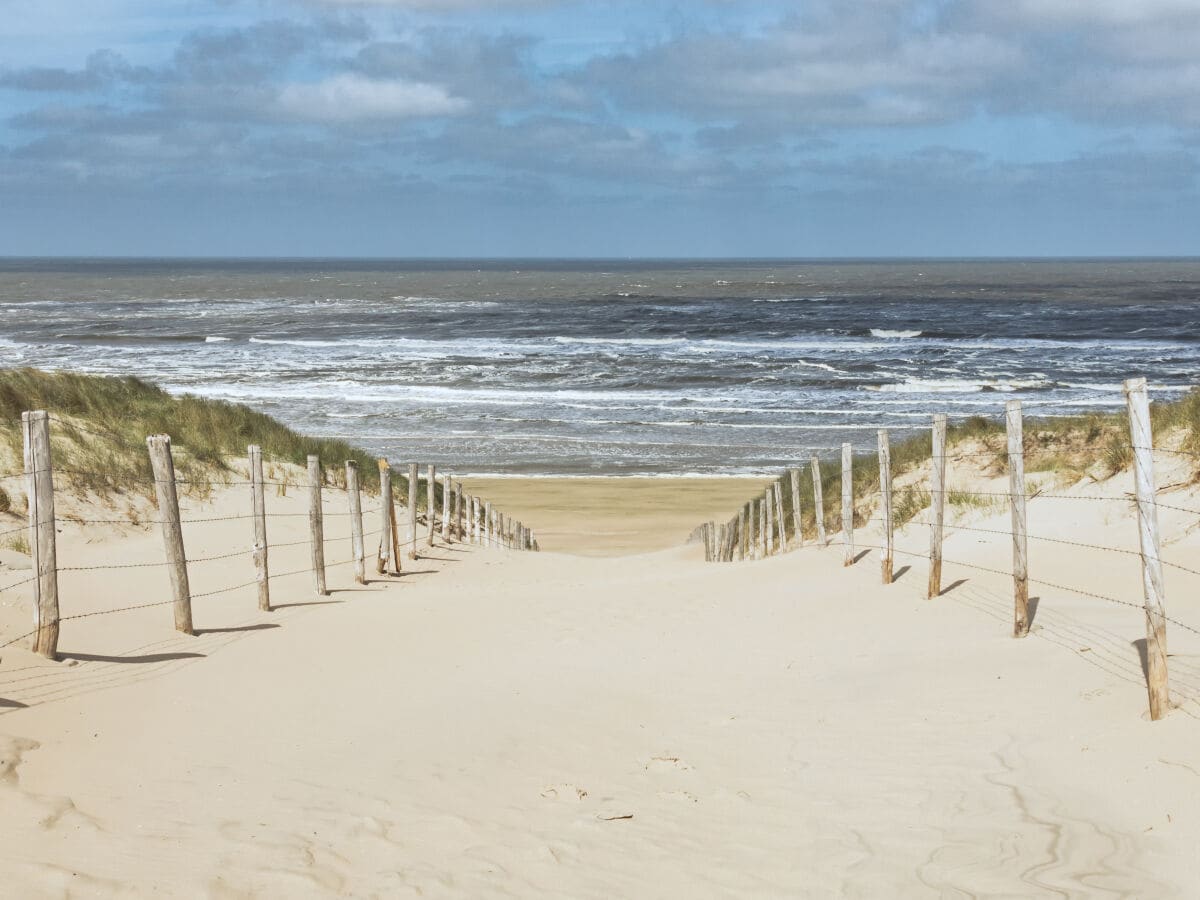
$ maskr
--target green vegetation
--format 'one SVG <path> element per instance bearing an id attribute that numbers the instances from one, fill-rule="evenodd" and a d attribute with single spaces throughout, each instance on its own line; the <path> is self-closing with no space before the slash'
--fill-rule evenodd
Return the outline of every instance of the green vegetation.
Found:
<path id="1" fill-rule="evenodd" d="M 304 467 L 308 454 L 318 454 L 326 467 L 326 482 L 344 486 L 344 460 L 357 460 L 364 488 L 378 487 L 377 461 L 367 453 L 341 441 L 303 437 L 269 416 L 239 404 L 171 394 L 136 377 L 109 377 L 20 369 L 0 371 L 0 437 L 6 445 L 11 467 L 20 468 L 22 456 L 21 413 L 28 410 L 46 409 L 52 417 L 51 437 L 57 484 L 77 493 L 150 495 L 152 474 L 145 442 L 146 436 L 163 433 L 171 435 L 177 476 L 183 483 L 179 490 L 193 496 L 204 496 L 210 489 L 207 483 L 231 479 L 229 458 L 245 456 L 247 444 L 262 446 L 268 480 L 288 480 L 270 464 L 291 463 Z M 13 505 L 6 495 L 0 499 L 0 508 Z M 397 494 L 403 493 L 405 479 L 397 479 Z"/>
<path id="2" fill-rule="evenodd" d="M 1126 411 L 1052 418 L 1027 417 L 1024 422 L 1024 452 L 1027 472 L 1048 474 L 1071 484 L 1085 478 L 1103 480 L 1124 471 L 1133 463 Z M 969 455 L 964 460 L 985 472 L 1001 476 L 1007 469 L 1007 442 L 1003 418 L 972 417 L 948 427 L 947 439 L 948 453 L 961 446 Z M 1158 446 L 1167 439 L 1172 447 L 1200 454 L 1200 390 L 1194 390 L 1177 401 L 1151 404 L 1152 426 Z M 862 526 L 878 507 L 879 478 L 877 453 L 872 450 L 854 455 L 853 476 L 856 526 Z M 893 481 L 927 463 L 932 451 L 932 438 L 927 431 L 891 444 Z M 841 475 L 836 460 L 825 460 L 822 469 L 823 517 L 828 532 L 841 530 Z M 898 485 L 894 488 L 893 511 L 897 528 L 913 518 L 930 503 L 928 490 Z M 802 525 L 806 539 L 815 539 L 816 525 L 811 475 L 806 464 L 800 478 Z M 964 490 L 950 488 L 946 496 L 951 506 L 985 508 L 1005 502 L 999 498 L 980 497 Z M 790 476 L 786 473 L 778 479 L 782 484 L 786 521 L 792 522 Z M 1200 456 L 1193 462 L 1193 479 L 1200 479 Z"/>

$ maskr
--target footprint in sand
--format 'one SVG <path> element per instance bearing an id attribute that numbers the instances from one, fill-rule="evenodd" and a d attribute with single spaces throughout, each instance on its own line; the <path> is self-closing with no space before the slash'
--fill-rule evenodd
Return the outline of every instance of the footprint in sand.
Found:
<path id="1" fill-rule="evenodd" d="M 682 771 L 692 771 L 692 767 L 678 757 L 672 756 L 653 756 L 644 765 L 645 770 L 651 772 Z"/>

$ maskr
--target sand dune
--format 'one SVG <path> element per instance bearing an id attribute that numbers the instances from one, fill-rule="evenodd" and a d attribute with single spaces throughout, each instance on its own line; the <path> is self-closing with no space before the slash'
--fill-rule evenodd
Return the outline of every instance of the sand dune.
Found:
<path id="1" fill-rule="evenodd" d="M 1042 588 L 1032 636 L 1013 641 L 1007 580 L 947 563 L 947 594 L 925 601 L 923 561 L 900 557 L 898 582 L 881 586 L 874 552 L 844 570 L 839 549 L 810 548 L 762 562 L 706 565 L 696 545 L 612 559 L 439 547 L 402 578 L 351 589 L 347 568 L 331 570 L 332 597 L 316 599 L 304 573 L 275 586 L 276 613 L 257 613 L 252 587 L 196 602 L 197 638 L 170 632 L 169 606 L 67 622 L 61 640 L 66 662 L 50 663 L 9 647 L 0 666 L 0 877 L 13 896 L 460 896 L 466 897 L 949 896 L 1195 896 L 1200 887 L 1200 635 L 1171 630 L 1174 712 L 1150 724 L 1135 641 L 1143 635 L 1141 610 Z M 1033 575 L 1140 600 L 1136 558 L 1031 543 Z M 1131 546 L 1128 505 L 1114 485 L 1111 502 L 1032 501 L 1030 531 L 1077 534 L 1084 542 Z M 161 571 L 146 569 L 64 586 L 64 600 L 100 608 L 164 595 Z M 97 534 L 65 530 L 63 540 L 72 561 L 158 559 L 156 533 Z M 1006 538 L 981 531 L 950 536 L 946 559 L 1004 567 Z M 1169 579 L 1170 608 L 1182 621 L 1200 621 L 1194 583 Z M 1166 523 L 1175 560 L 1195 557 L 1196 537 L 1183 515 Z M 194 576 L 197 593 L 239 582 L 250 562 L 239 559 L 219 571 Z M 247 522 L 214 524 L 195 551 L 237 545 Z M 238 509 L 246 499 L 231 489 L 205 509 Z M 274 529 L 272 541 L 303 539 L 304 522 Z M 999 509 L 971 514 L 981 530 L 1004 523 Z M 920 553 L 926 532 L 914 526 L 898 542 Z M 304 568 L 303 544 L 275 566 Z M 10 634 L 19 610 L 5 609 L 0 624 Z M 513 510 L 538 527 L 535 493 L 528 512 Z"/>

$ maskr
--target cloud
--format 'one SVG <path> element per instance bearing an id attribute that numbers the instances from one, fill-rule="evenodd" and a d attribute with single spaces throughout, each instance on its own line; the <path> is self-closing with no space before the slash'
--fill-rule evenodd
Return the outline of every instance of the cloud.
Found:
<path id="1" fill-rule="evenodd" d="M 398 80 L 375 80 L 352 74 L 339 74 L 314 83 L 285 85 L 279 93 L 278 108 L 285 116 L 308 121 L 332 123 L 368 120 L 372 121 L 456 115 L 466 111 L 470 106 L 464 99 L 451 96 L 443 87 L 427 83 Z"/>

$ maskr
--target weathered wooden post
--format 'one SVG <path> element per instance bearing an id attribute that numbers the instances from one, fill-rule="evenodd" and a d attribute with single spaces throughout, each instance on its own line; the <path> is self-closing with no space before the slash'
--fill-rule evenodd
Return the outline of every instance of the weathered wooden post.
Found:
<path id="1" fill-rule="evenodd" d="M 1006 421 L 1011 520 L 1012 524 L 1014 601 L 1014 637 L 1023 637 L 1029 633 L 1028 603 L 1028 569 L 1026 519 L 1026 496 L 1023 445 L 1023 418 L 1021 400 L 1011 400 L 1006 403 Z"/>
<path id="2" fill-rule="evenodd" d="M 491 500 L 485 502 L 484 511 L 484 526 L 485 530 L 484 537 L 484 544 L 489 550 L 495 547 L 494 520 L 494 510 Z"/>
<path id="3" fill-rule="evenodd" d="M 843 442 L 841 452 L 841 488 L 842 526 L 844 550 L 844 566 L 853 565 L 854 549 L 853 467 L 853 457 L 851 443 Z"/>
<path id="4" fill-rule="evenodd" d="M 940 595 L 942 578 L 942 550 L 944 530 L 944 517 L 946 490 L 946 465 L 947 419 L 946 415 L 938 414 L 933 417 L 932 433 L 931 488 L 929 572 L 927 596 L 930 600 Z"/>
<path id="5" fill-rule="evenodd" d="M 449 475 L 442 475 L 443 501 L 440 530 L 443 540 L 450 542 L 451 506 L 451 480 Z"/>
<path id="6" fill-rule="evenodd" d="M 33 572 L 33 607 L 35 632 L 32 647 L 34 652 L 50 659 L 57 659 L 57 646 L 60 628 L 56 551 L 56 530 L 49 420 L 47 411 L 22 412 L 22 420 L 24 465 L 28 504 L 29 542 Z"/>
<path id="7" fill-rule="evenodd" d="M 802 514 L 800 484 L 800 470 L 793 467 L 790 471 L 790 482 L 793 516 L 793 523 L 797 547 L 802 547 L 804 542 L 802 526 Z"/>
<path id="8" fill-rule="evenodd" d="M 417 463 L 410 463 L 408 474 L 408 495 L 407 499 L 409 524 L 409 538 L 410 544 L 409 557 L 415 561 L 418 557 L 418 522 L 417 503 L 419 496 L 419 476 Z"/>
<path id="9" fill-rule="evenodd" d="M 709 539 L 709 524 L 705 522 L 700 525 L 700 537 L 703 544 L 705 557 L 705 562 L 711 562 L 711 547 Z"/>
<path id="10" fill-rule="evenodd" d="M 1160 556 L 1160 540 L 1158 531 L 1156 489 L 1153 467 L 1153 441 L 1146 378 L 1125 380 L 1124 387 L 1129 415 L 1131 443 L 1133 448 L 1135 491 L 1138 509 L 1139 543 L 1141 553 L 1146 622 L 1147 683 L 1152 721 L 1160 719 L 1169 712 L 1169 698 L 1164 584 Z"/>
<path id="11" fill-rule="evenodd" d="M 189 635 L 194 634 L 188 573 L 179 512 L 174 468 L 169 435 L 148 436 L 147 441 L 154 477 L 165 551 L 172 588 L 175 626 L 177 630 Z"/>
<path id="12" fill-rule="evenodd" d="M 456 539 L 462 542 L 466 542 L 466 537 L 464 533 L 464 511 L 463 504 L 464 496 L 461 483 L 456 483 L 454 491 L 454 526 L 453 530 L 456 535 Z"/>
<path id="13" fill-rule="evenodd" d="M 768 485 L 763 494 L 763 502 L 765 510 L 766 520 L 766 555 L 772 555 L 775 553 L 775 537 L 773 502 L 771 487 Z"/>
<path id="14" fill-rule="evenodd" d="M 764 559 L 769 555 L 768 532 L 768 505 L 764 502 L 764 498 L 759 498 L 757 502 L 759 519 L 758 525 L 759 529 L 759 558 Z"/>
<path id="15" fill-rule="evenodd" d="M 891 584 L 894 578 L 893 571 L 894 547 L 892 493 L 892 484 L 889 435 L 887 429 L 879 429 L 877 433 L 878 442 L 879 474 L 884 537 L 884 549 L 881 556 L 881 569 L 883 584 Z"/>
<path id="16" fill-rule="evenodd" d="M 825 525 L 825 513 L 819 457 L 813 453 L 810 464 L 813 483 L 814 511 L 816 522 L 817 539 L 821 546 L 826 546 L 828 543 Z"/>
<path id="17" fill-rule="evenodd" d="M 748 510 L 748 505 L 744 504 L 739 513 L 738 541 L 737 542 L 737 557 L 739 561 L 743 561 L 747 558 L 748 540 L 747 528 Z"/>
<path id="18" fill-rule="evenodd" d="M 398 561 L 393 559 L 395 543 L 393 539 L 394 528 L 392 506 L 394 490 L 392 483 L 390 465 L 386 459 L 381 456 L 378 460 L 378 468 L 380 483 L 381 513 L 380 526 L 380 540 L 376 566 L 377 575 L 396 571 Z"/>
<path id="19" fill-rule="evenodd" d="M 479 502 L 477 496 L 473 495 L 468 495 L 470 514 L 469 530 L 472 545 L 477 545 L 480 543 L 479 536 Z"/>
<path id="20" fill-rule="evenodd" d="M 427 545 L 433 548 L 435 534 L 437 513 L 436 506 L 436 466 L 432 463 L 427 466 L 426 485 L 427 529 Z"/>
<path id="21" fill-rule="evenodd" d="M 354 563 L 354 576 L 356 583 L 366 584 L 365 552 L 360 490 L 357 461 L 347 459 L 346 464 L 346 482 L 349 506 L 351 530 L 352 552 Z"/>
<path id="22" fill-rule="evenodd" d="M 782 480 L 778 479 L 772 483 L 773 500 L 778 524 L 779 540 L 779 548 L 781 553 L 786 551 L 788 546 L 787 530 L 783 502 Z"/>
<path id="23" fill-rule="evenodd" d="M 258 608 L 263 611 L 271 611 L 269 588 L 268 544 L 266 522 L 264 478 L 261 449 L 259 445 L 249 445 L 248 450 L 248 459 L 251 485 L 253 528 L 254 541 L 252 555 L 256 573 L 258 601 Z"/>
<path id="24" fill-rule="evenodd" d="M 324 553 L 322 490 L 322 475 L 320 459 L 316 454 L 307 456 L 309 484 L 309 516 L 312 550 L 312 563 L 316 593 L 321 596 L 327 595 Z"/>

